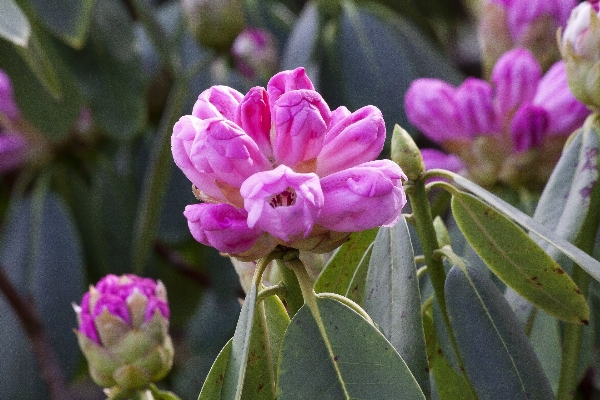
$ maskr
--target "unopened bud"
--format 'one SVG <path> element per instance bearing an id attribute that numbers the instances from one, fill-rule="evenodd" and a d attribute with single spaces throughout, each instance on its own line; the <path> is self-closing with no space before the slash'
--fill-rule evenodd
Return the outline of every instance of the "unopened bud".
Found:
<path id="1" fill-rule="evenodd" d="M 239 0 L 183 0 L 182 5 L 189 30 L 200 44 L 206 47 L 218 50 L 228 50 L 237 36 L 242 30 L 245 23 L 242 2 Z"/>
<path id="2" fill-rule="evenodd" d="M 408 132 L 396 124 L 394 127 L 391 144 L 391 159 L 399 165 L 410 181 L 420 179 L 421 174 L 425 171 L 425 167 L 421 153 L 416 144 Z"/>
<path id="3" fill-rule="evenodd" d="M 573 11 L 561 38 L 559 33 L 560 47 L 565 63 L 569 86 L 576 98 L 588 106 L 596 110 L 600 109 L 600 17 L 592 4 L 587 1 L 578 5 Z"/>
<path id="4" fill-rule="evenodd" d="M 266 80 L 277 72 L 278 57 L 276 45 L 272 34 L 266 30 L 260 29 L 246 29 L 238 35 L 233 44 L 231 50 L 238 71 L 249 79 L 254 79 L 259 78 Z"/>
<path id="5" fill-rule="evenodd" d="M 162 379 L 170 371 L 173 360 L 173 345 L 168 333 L 169 313 L 165 288 L 162 283 L 132 275 L 115 276 L 107 275 L 87 292 L 83 297 L 80 306 L 74 305 L 79 324 L 77 335 L 80 347 L 87 360 L 91 377 L 99 385 L 117 392 L 140 390 L 145 388 L 151 383 Z"/>

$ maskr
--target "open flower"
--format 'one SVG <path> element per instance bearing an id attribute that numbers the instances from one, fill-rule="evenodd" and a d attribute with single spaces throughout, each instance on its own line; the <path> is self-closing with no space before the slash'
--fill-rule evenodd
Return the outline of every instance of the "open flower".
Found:
<path id="1" fill-rule="evenodd" d="M 132 275 L 115 276 L 107 275 L 85 293 L 79 306 L 74 304 L 79 324 L 77 335 L 80 347 L 87 358 L 90 374 L 98 385 L 116 391 L 143 389 L 149 384 L 163 378 L 170 370 L 173 360 L 173 346 L 168 332 L 169 314 L 165 288 L 162 283 Z"/>
<path id="2" fill-rule="evenodd" d="M 245 96 L 228 87 L 215 86 L 201 93 L 191 115 L 183 116 L 173 129 L 172 149 L 175 162 L 193 184 L 196 197 L 205 203 L 187 206 L 185 214 L 194 239 L 244 260 L 254 260 L 267 254 L 279 245 L 317 252 L 328 252 L 340 245 L 352 232 L 395 223 L 406 201 L 401 182 L 406 178 L 401 169 L 391 161 L 373 161 L 381 152 L 385 138 L 385 125 L 380 110 L 370 105 L 352 113 L 344 106 L 332 111 L 313 86 L 302 67 L 292 71 L 283 71 L 272 77 L 266 88 L 254 87 Z"/>
<path id="3" fill-rule="evenodd" d="M 578 0 L 484 0 L 479 25 L 479 33 L 486 70 L 489 72 L 499 58 L 505 53 L 517 47 L 525 48 L 532 52 L 544 70 L 561 58 L 555 43 L 555 37 L 557 29 L 565 26 L 570 13 Z"/>
<path id="4" fill-rule="evenodd" d="M 494 67 L 491 76 L 491 83 L 470 77 L 457 88 L 437 79 L 419 79 L 413 82 L 405 97 L 405 108 L 410 121 L 432 140 L 436 142 L 445 150 L 459 157 L 470 178 L 483 185 L 489 186 L 499 183 L 515 186 L 540 187 L 548 178 L 559 156 L 566 137 L 581 125 L 590 111 L 572 95 L 568 87 L 564 62 L 556 62 L 543 77 L 541 68 L 531 53 L 524 49 L 514 49 L 503 56 Z M 441 155 L 436 152 L 424 153 L 425 166 L 439 165 Z M 463 169 L 454 159 L 449 169 Z"/>

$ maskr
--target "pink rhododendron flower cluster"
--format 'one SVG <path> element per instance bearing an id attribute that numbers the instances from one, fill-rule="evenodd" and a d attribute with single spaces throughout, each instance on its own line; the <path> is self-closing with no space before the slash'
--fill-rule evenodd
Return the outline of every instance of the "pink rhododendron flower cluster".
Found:
<path id="1" fill-rule="evenodd" d="M 175 125 L 172 137 L 172 151 L 175 162 L 193 184 L 196 196 L 202 203 L 187 206 L 184 214 L 188 220 L 191 233 L 197 241 L 244 260 L 254 260 L 267 254 L 279 245 L 317 252 L 329 251 L 340 245 L 350 233 L 396 222 L 406 201 L 402 186 L 405 175 L 397 165 L 389 160 L 375 160 L 381 151 L 385 140 L 385 126 L 381 112 L 373 106 L 366 106 L 352 113 L 343 106 L 332 111 L 314 87 L 302 67 L 292 71 L 283 71 L 272 77 L 266 87 L 253 87 L 245 96 L 230 87 L 214 86 L 201 93 L 190 115 L 183 116 Z"/>
<path id="2" fill-rule="evenodd" d="M 590 111 L 572 95 L 567 84 L 565 66 L 562 61 L 555 63 L 544 76 L 541 67 L 530 52 L 524 49 L 515 49 L 505 54 L 494 67 L 491 76 L 491 83 L 480 79 L 467 78 L 458 88 L 438 79 L 419 79 L 413 82 L 405 97 L 405 108 L 410 121 L 429 138 L 439 144 L 445 150 L 459 157 L 462 165 L 454 157 L 447 169 L 466 170 L 470 178 L 486 186 L 502 183 L 512 186 L 540 186 L 546 181 L 559 156 L 566 137 L 581 125 Z M 424 161 L 427 168 L 444 162 L 445 155 L 440 152 L 431 151 L 424 154 Z"/>

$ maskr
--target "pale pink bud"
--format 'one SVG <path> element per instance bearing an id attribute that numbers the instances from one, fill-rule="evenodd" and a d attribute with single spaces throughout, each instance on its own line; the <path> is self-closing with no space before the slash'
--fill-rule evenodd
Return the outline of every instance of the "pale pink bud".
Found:
<path id="1" fill-rule="evenodd" d="M 533 103 L 542 107 L 548 111 L 549 123 L 548 134 L 553 135 L 569 135 L 583 124 L 585 118 L 589 115 L 590 111 L 585 105 L 577 100 L 569 88 L 566 74 L 564 61 L 559 61 L 552 66 L 540 81 Z"/>
<path id="2" fill-rule="evenodd" d="M 212 87 L 202 92 L 199 96 L 193 108 L 192 115 L 200 119 L 206 119 L 216 117 L 223 117 L 233 121 L 235 117 L 238 106 L 244 96 L 236 90 L 226 86 L 212 86 Z"/>
<path id="3" fill-rule="evenodd" d="M 493 134 L 498 132 L 498 126 L 493 99 L 493 91 L 490 84 L 482 80 L 474 78 L 467 78 L 458 88 L 455 94 L 454 98 L 457 110 L 457 119 L 464 135 L 472 137 L 479 135 Z"/>
<path id="4" fill-rule="evenodd" d="M 407 178 L 398 165 L 389 160 L 375 160 L 327 176 L 321 179 L 321 186 L 324 197 L 324 202 L 318 224 L 334 231 L 345 232 L 361 231 L 379 226 L 392 226 L 399 218 L 403 207 L 406 203 L 406 198 L 402 186 L 402 180 Z"/>
<path id="5" fill-rule="evenodd" d="M 229 204 L 224 203 L 218 204 L 211 204 L 204 203 L 200 204 L 187 205 L 183 215 L 188 219 L 188 225 L 193 237 L 199 242 L 206 245 L 211 246 L 224 253 L 237 254 L 242 253 L 248 250 L 256 243 L 262 232 L 256 228 L 249 228 L 247 222 L 247 212 L 243 209 L 237 209 Z"/>
<path id="6" fill-rule="evenodd" d="M 441 80 L 429 78 L 423 78 L 414 80 L 406 93 L 404 102 L 406 113 L 410 122 L 423 132 L 427 137 L 436 142 L 441 143 L 447 140 L 458 138 L 463 135 L 458 126 L 458 121 L 456 104 L 454 98 L 456 90 L 453 86 Z"/>
<path id="7" fill-rule="evenodd" d="M 590 48 L 590 44 L 596 45 L 597 41 L 592 38 L 589 30 L 591 23 L 591 15 L 599 13 L 590 2 L 584 1 L 572 10 L 568 23 L 563 33 L 562 42 L 564 47 L 568 41 L 572 47 L 575 54 L 588 56 L 598 51 L 597 50 L 596 46 Z"/>
<path id="8" fill-rule="evenodd" d="M 303 89 L 314 90 L 314 86 L 306 74 L 305 69 L 301 67 L 292 70 L 282 71 L 273 76 L 268 82 L 267 89 L 268 94 L 271 105 L 273 105 L 277 99 L 285 93 L 294 90 L 301 90 Z"/>
<path id="9" fill-rule="evenodd" d="M 515 114 L 511 122 L 510 129 L 511 136 L 513 140 L 513 148 L 517 153 L 526 151 L 531 148 L 540 147 L 546 135 L 549 124 L 549 116 L 547 111 L 542 107 L 527 103 L 520 107 Z"/>
<path id="10" fill-rule="evenodd" d="M 263 154 L 268 157 L 272 157 L 272 149 L 270 141 L 271 119 L 269 99 L 266 90 L 261 87 L 252 87 L 240 103 L 236 113 L 236 117 L 235 121 L 256 143 Z"/>
<path id="11" fill-rule="evenodd" d="M 248 178 L 241 186 L 240 192 L 244 200 L 244 207 L 248 213 L 248 226 L 252 228 L 257 227 L 286 242 L 298 236 L 307 237 L 311 231 L 323 205 L 323 194 L 319 182 L 319 177 L 313 173 L 297 173 L 285 165 L 280 165 L 273 170 L 256 173 Z"/>
<path id="12" fill-rule="evenodd" d="M 0 69 L 0 113 L 4 114 L 8 118 L 13 120 L 19 117 L 20 113 L 14 98 L 12 84 L 8 75 L 4 71 Z"/>
<path id="13" fill-rule="evenodd" d="M 385 124 L 380 110 L 373 106 L 366 106 L 349 115 L 331 127 L 327 133 L 324 146 L 318 157 L 317 166 L 317 174 L 322 177 L 377 158 L 383 147 L 386 134 Z"/>
<path id="14" fill-rule="evenodd" d="M 258 29 L 253 28 L 246 29 L 239 34 L 233 43 L 231 50 L 237 68 L 240 73 L 250 79 L 255 79 L 258 77 L 269 77 L 276 71 L 278 60 L 277 49 L 274 37 L 271 33 L 263 29 Z"/>
<path id="15" fill-rule="evenodd" d="M 507 18 L 510 31 L 515 40 L 521 38 L 526 31 L 531 28 L 532 24 L 543 17 L 550 18 L 553 22 L 554 31 L 560 26 L 564 26 L 569 16 L 570 11 L 576 4 L 576 0 L 555 0 L 551 1 L 545 0 L 516 0 L 514 1 L 505 2 L 507 9 Z"/>
<path id="16" fill-rule="evenodd" d="M 496 105 L 501 119 L 509 118 L 519 105 L 533 100 L 539 82 L 541 78 L 542 72 L 540 65 L 529 51 L 521 48 L 517 48 L 505 54 L 499 59 L 492 72 L 491 79 L 495 87 L 496 93 Z"/>
<path id="17" fill-rule="evenodd" d="M 293 168 L 296 164 L 316 158 L 322 149 L 325 136 L 331 117 L 331 113 L 328 106 L 319 94 L 312 90 L 294 90 L 285 93 L 276 101 L 272 108 L 272 116 L 275 132 L 273 139 L 273 151 L 276 162 Z"/>

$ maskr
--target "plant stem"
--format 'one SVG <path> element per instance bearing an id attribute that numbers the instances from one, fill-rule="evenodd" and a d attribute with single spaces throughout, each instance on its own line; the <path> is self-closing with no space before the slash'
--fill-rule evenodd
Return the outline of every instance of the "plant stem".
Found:
<path id="1" fill-rule="evenodd" d="M 58 362 L 57 356 L 51 344 L 37 311 L 32 303 L 21 296 L 5 274 L 3 269 L 0 265 L 0 290 L 5 296 L 14 311 L 31 343 L 34 356 L 41 371 L 41 375 L 49 389 L 51 398 L 55 400 L 66 400 L 75 398 L 67 386 L 63 373 Z"/>
<path id="2" fill-rule="evenodd" d="M 184 104 L 188 89 L 189 79 L 177 78 L 174 85 L 169 94 L 168 100 L 157 131 L 153 144 L 141 191 L 137 217 L 135 222 L 132 249 L 132 270 L 139 275 L 143 274 L 145 264 L 151 250 L 151 243 L 155 235 L 163 202 L 172 168 L 171 161 L 170 142 L 169 138 L 174 124 L 182 113 Z"/>
<path id="3" fill-rule="evenodd" d="M 583 326 L 575 324 L 566 324 L 563 339 L 561 370 L 557 394 L 557 400 L 570 400 L 574 398 L 578 384 L 578 368 L 580 356 L 583 333 Z M 586 295 L 590 277 L 586 272 L 577 265 L 574 265 L 573 276 L 573 280 L 580 289 L 585 297 Z"/>
<path id="4" fill-rule="evenodd" d="M 446 275 L 441 258 L 434 256 L 435 251 L 439 249 L 439 245 L 433 223 L 433 220 L 425 185 L 423 180 L 412 181 L 412 185 L 407 186 L 406 192 L 409 197 L 416 229 L 422 248 L 425 262 L 434 290 L 436 298 L 441 308 L 448 331 L 451 332 L 450 325 L 446 310 L 446 306 L 444 294 L 444 288 Z"/>

